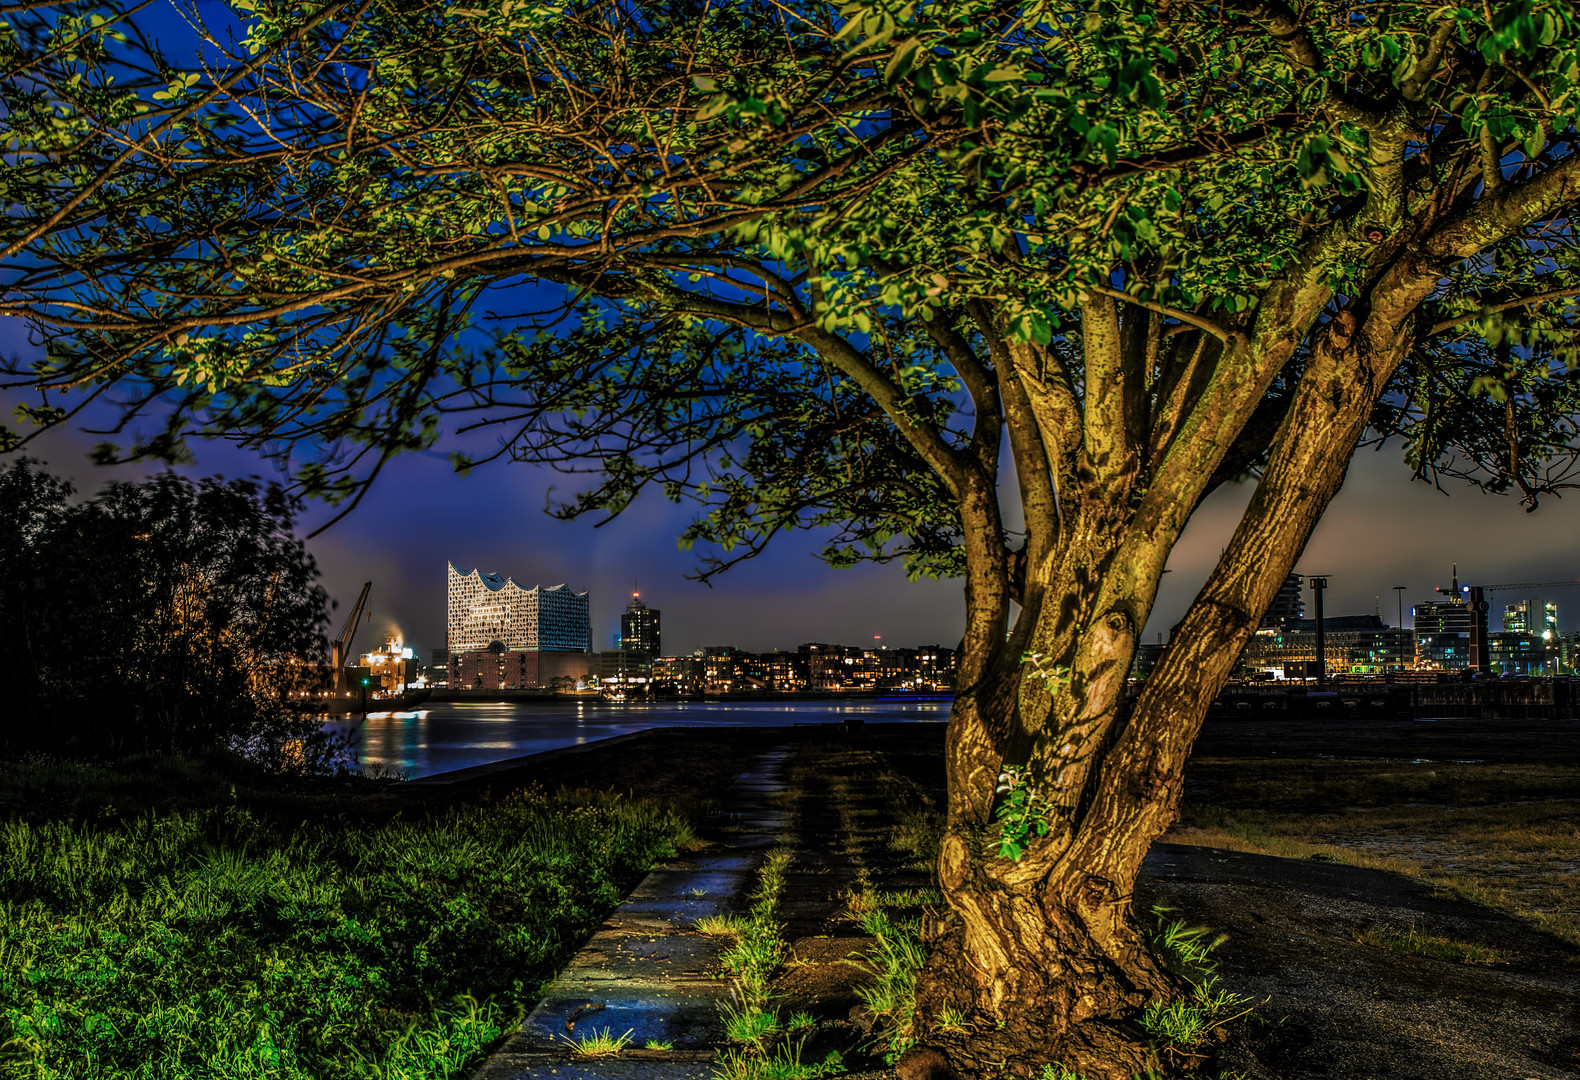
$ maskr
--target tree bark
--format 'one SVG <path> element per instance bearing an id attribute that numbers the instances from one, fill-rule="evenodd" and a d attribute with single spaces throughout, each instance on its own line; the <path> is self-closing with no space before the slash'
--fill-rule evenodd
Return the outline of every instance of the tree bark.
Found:
<path id="1" fill-rule="evenodd" d="M 1234 537 L 1133 705 L 1126 702 L 1125 680 L 1162 571 L 1118 564 L 1173 538 L 1135 535 L 1147 526 L 1130 510 L 1127 485 L 1094 468 L 1091 489 L 1062 499 L 1062 547 L 1040 566 L 1027 565 L 1026 606 L 1006 648 L 1002 622 L 968 631 L 964 669 L 975 673 L 956 699 L 948 737 L 949 814 L 937 869 L 948 912 L 931 927 L 929 960 L 918 980 L 913 1036 L 958 1075 L 1034 1074 L 1054 1060 L 1092 1080 L 1126 1080 L 1149 1069 L 1169 1071 L 1135 1020 L 1147 1004 L 1180 996 L 1189 986 L 1155 955 L 1132 899 L 1143 858 L 1177 815 L 1187 757 L 1208 708 L 1341 483 L 1373 403 L 1413 340 L 1409 319 L 1434 271 L 1389 289 L 1397 301 L 1334 318 L 1319 335 L 1269 456 L 1268 465 Z M 1023 766 L 1048 815 L 1049 832 L 1015 861 L 999 856 L 992 784 L 1006 765 Z M 1053 669 L 1021 663 L 1022 644 L 1058 662 Z M 941 1028 L 945 1012 L 966 1022 Z"/>

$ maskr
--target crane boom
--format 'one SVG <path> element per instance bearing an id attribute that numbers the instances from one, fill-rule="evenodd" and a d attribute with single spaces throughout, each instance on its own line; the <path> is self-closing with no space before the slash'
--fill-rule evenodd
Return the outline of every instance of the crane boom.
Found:
<path id="1" fill-rule="evenodd" d="M 1560 581 L 1505 583 L 1485 586 L 1484 589 L 1489 592 L 1499 590 L 1522 589 L 1552 588 L 1567 587 L 1580 585 L 1580 578 Z"/>
<path id="2" fill-rule="evenodd" d="M 371 587 L 371 581 L 367 581 L 363 585 L 359 595 L 346 621 L 333 645 L 332 666 L 337 672 L 345 666 L 350 653 L 350 647 L 361 617 L 364 612 Z M 367 611 L 367 617 L 371 620 L 371 611 Z"/>

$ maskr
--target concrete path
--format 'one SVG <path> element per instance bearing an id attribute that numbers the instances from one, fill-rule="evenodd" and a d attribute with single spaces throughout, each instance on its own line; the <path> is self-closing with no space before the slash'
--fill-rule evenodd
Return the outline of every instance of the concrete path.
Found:
<path id="1" fill-rule="evenodd" d="M 669 863 L 651 872 L 545 991 L 543 998 L 521 1026 L 472 1076 L 478 1080 L 707 1080 L 716 1045 L 725 1042 L 719 1003 L 729 995 L 729 984 L 716 976 L 722 944 L 691 929 L 697 919 L 711 915 L 744 913 L 762 854 L 777 843 L 785 826 L 783 772 L 795 748 L 785 745 L 760 756 L 720 797 L 728 832 L 706 855 Z M 617 1056 L 594 1058 L 576 1051 L 575 1042 L 605 1033 L 616 1039 L 629 1031 L 631 1037 Z"/>

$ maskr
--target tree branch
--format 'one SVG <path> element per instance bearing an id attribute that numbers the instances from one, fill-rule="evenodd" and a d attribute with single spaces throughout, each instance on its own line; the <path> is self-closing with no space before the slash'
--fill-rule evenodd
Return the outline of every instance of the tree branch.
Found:
<path id="1" fill-rule="evenodd" d="M 1194 313 L 1145 300 L 1121 291 L 1099 286 L 1089 286 L 1088 291 L 1137 306 L 1207 332 L 1226 344 L 1233 344 L 1242 340 L 1242 335 Z"/>
<path id="2" fill-rule="evenodd" d="M 1432 326 L 1422 337 L 1428 338 L 1472 320 L 1523 306 L 1539 304 L 1555 299 L 1580 296 L 1580 287 L 1575 288 L 1555 290 L 1480 308 L 1476 311 L 1444 320 Z"/>

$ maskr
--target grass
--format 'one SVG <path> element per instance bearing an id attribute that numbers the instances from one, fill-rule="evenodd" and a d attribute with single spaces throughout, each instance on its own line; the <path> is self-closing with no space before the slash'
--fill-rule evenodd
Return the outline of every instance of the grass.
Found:
<path id="1" fill-rule="evenodd" d="M 721 1005 L 727 1038 L 736 1045 L 721 1052 L 714 1063 L 714 1076 L 720 1080 L 815 1080 L 845 1071 L 841 1053 L 831 1050 L 821 1063 L 803 1061 L 805 1046 L 817 1022 L 815 1016 L 797 1011 L 786 1020 L 772 1004 L 771 980 L 788 950 L 778 918 L 778 903 L 794 853 L 789 845 L 772 848 L 761 864 L 747 914 L 742 917 L 707 917 L 694 924 L 701 933 L 730 938 L 731 943 L 721 956 L 721 967 L 734 980 L 730 1000 Z M 802 789 L 793 783 L 786 791 L 785 842 L 793 841 Z"/>
<path id="2" fill-rule="evenodd" d="M 1143 1030 L 1162 1043 L 1165 1053 L 1175 1059 L 1193 1061 L 1201 1056 L 1196 1051 L 1214 1032 L 1251 1011 L 1250 999 L 1219 987 L 1213 953 L 1228 937 L 1206 927 L 1189 925 L 1182 920 L 1167 919 L 1170 908 L 1159 905 L 1152 909 L 1157 925 L 1151 935 L 1153 946 L 1171 970 L 1187 979 L 1193 988 L 1190 996 L 1165 1003 L 1155 1002 L 1147 1005 L 1138 1021 Z"/>
<path id="3" fill-rule="evenodd" d="M 1439 762 L 1318 761 L 1273 759 L 1205 759 L 1191 762 L 1196 791 L 1185 801 L 1180 824 L 1166 839 L 1291 857 L 1326 859 L 1405 874 L 1452 894 L 1507 912 L 1573 944 L 1580 945 L 1580 891 L 1571 886 L 1575 866 L 1580 865 L 1580 768 L 1564 766 Z"/>
<path id="4" fill-rule="evenodd" d="M 786 1022 L 771 1004 L 770 980 L 787 950 L 777 918 L 778 901 L 793 854 L 787 846 L 770 850 L 760 868 L 748 915 L 743 918 L 698 920 L 698 930 L 734 938 L 721 957 L 721 964 L 734 981 L 730 1000 L 722 1004 L 726 1037 L 737 1046 L 723 1051 L 715 1062 L 714 1075 L 721 1080 L 813 1080 L 843 1071 L 841 1056 L 833 1051 L 821 1064 L 802 1061 L 804 1046 L 816 1019 L 805 1013 L 795 1013 Z M 793 1031 L 802 1031 L 801 1036 L 789 1037 Z"/>
<path id="5" fill-rule="evenodd" d="M 613 1035 L 610 1028 L 595 1029 L 574 1039 L 562 1034 L 561 1039 L 566 1042 L 578 1057 L 595 1058 L 615 1056 L 631 1041 L 634 1029 L 630 1029 L 618 1036 Z"/>
<path id="6" fill-rule="evenodd" d="M 690 840 L 688 824 L 665 807 L 602 796 L 524 794 L 498 801 L 419 809 L 368 805 L 366 788 L 295 789 L 252 777 L 230 780 L 203 762 L 133 762 L 114 768 L 31 761 L 0 766 L 0 1075 L 52 1080 L 253 1080 L 426 1080 L 459 1075 L 514 1022 L 517 1012 L 646 868 Z"/>
<path id="7" fill-rule="evenodd" d="M 861 963 L 871 976 L 871 981 L 856 990 L 858 995 L 875 1016 L 882 1018 L 886 1037 L 886 1058 L 892 1063 L 916 1042 L 912 1028 L 915 1000 L 916 975 L 926 961 L 927 954 L 920 941 L 918 924 L 913 920 L 895 921 L 880 909 L 870 911 L 861 918 L 862 929 L 875 940 Z"/>
<path id="8" fill-rule="evenodd" d="M 1038 1080 L 1087 1080 L 1083 1075 L 1069 1069 L 1059 1062 L 1044 1063 L 1039 1074 Z"/>
<path id="9" fill-rule="evenodd" d="M 1423 933 L 1413 926 L 1403 933 L 1376 928 L 1354 933 L 1354 940 L 1401 955 L 1416 956 L 1448 962 L 1488 966 L 1502 961 L 1503 957 L 1498 951 L 1487 947 Z"/>
<path id="10" fill-rule="evenodd" d="M 916 784 L 884 765 L 883 760 L 867 752 L 832 747 L 813 752 L 808 767 L 828 780 L 840 826 L 839 842 L 856 872 L 847 900 L 847 914 L 873 941 L 860 958 L 850 961 L 863 969 L 869 979 L 855 991 L 877 1022 L 873 1047 L 879 1048 L 890 1065 L 919 1040 L 914 1024 L 916 976 L 928 957 L 920 937 L 921 917 L 896 918 L 895 909 L 925 909 L 941 904 L 943 895 L 935 888 L 880 889 L 873 874 L 882 863 L 908 871 L 931 871 L 942 833 L 940 816 Z M 881 813 L 870 808 L 874 800 L 882 805 Z"/>
<path id="11" fill-rule="evenodd" d="M 735 978 L 742 1007 L 759 1010 L 767 1004 L 769 978 L 781 962 L 785 947 L 776 918 L 777 899 L 792 855 L 789 849 L 780 847 L 768 852 L 758 872 L 758 878 L 748 915 L 730 923 L 733 942 L 721 956 L 721 963 L 727 973 Z"/>

